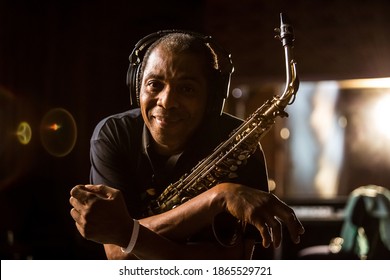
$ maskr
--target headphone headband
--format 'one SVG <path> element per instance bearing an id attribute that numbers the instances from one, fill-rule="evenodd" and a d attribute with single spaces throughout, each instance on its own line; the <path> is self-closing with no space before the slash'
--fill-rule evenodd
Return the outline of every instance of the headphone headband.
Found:
<path id="1" fill-rule="evenodd" d="M 126 78 L 126 82 L 129 88 L 130 94 L 130 103 L 132 107 L 139 107 L 139 91 L 140 83 L 139 78 L 144 57 L 147 51 L 152 44 L 161 38 L 169 34 L 177 33 L 188 34 L 200 39 L 210 45 L 211 49 L 215 52 L 219 61 L 226 64 L 219 67 L 220 75 L 217 87 L 216 97 L 212 105 L 212 111 L 217 111 L 219 115 L 222 113 L 225 100 L 229 94 L 230 79 L 234 69 L 230 54 L 226 52 L 223 48 L 214 41 L 211 36 L 207 36 L 196 32 L 171 29 L 173 30 L 161 30 L 146 36 L 137 42 L 129 57 L 129 62 L 130 62 Z"/>

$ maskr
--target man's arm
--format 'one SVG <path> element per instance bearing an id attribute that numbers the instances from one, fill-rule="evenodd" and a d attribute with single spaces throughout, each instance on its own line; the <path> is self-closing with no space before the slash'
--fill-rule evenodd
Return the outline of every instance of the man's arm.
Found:
<path id="1" fill-rule="evenodd" d="M 140 245 L 140 249 L 135 248 L 132 254 L 124 254 L 119 246 L 110 244 L 104 244 L 104 248 L 108 259 L 112 259 L 116 260 L 123 259 L 183 259 L 187 260 L 192 259 L 196 260 L 201 259 L 250 259 L 254 243 L 250 240 L 246 240 L 245 243 L 241 242 L 233 247 L 227 248 L 214 243 L 200 243 L 188 244 L 178 243 L 168 240 L 162 241 L 160 236 L 154 236 L 152 232 L 148 231 L 146 227 L 144 232 L 140 231 L 140 239 L 136 242 L 139 244 L 147 244 L 147 247 Z M 142 240 L 143 239 L 147 240 L 146 242 Z M 150 242 L 151 240 L 157 242 Z"/>
<path id="2" fill-rule="evenodd" d="M 272 241 L 277 248 L 281 241 L 281 220 L 287 225 L 293 242 L 299 242 L 299 236 L 305 231 L 292 209 L 270 193 L 260 191 L 240 185 L 228 183 L 224 183 L 216 186 L 174 209 L 158 215 L 140 220 L 141 224 L 139 236 L 133 251 L 134 255 L 142 259 L 189 258 L 212 258 L 212 252 L 217 259 L 222 257 L 242 258 L 244 245 L 242 244 L 231 248 L 217 247 L 206 243 L 190 250 L 188 246 L 183 243 L 171 241 L 186 238 L 205 226 L 210 224 L 215 216 L 223 211 L 227 211 L 238 219 L 252 224 L 257 227 L 263 239 L 263 246 L 268 247 Z M 86 238 L 102 244 L 112 244 L 118 246 L 118 248 L 105 245 L 114 249 L 108 251 L 108 257 L 117 255 L 116 250 L 120 247 L 127 247 L 133 226 L 132 220 L 128 213 L 121 192 L 115 189 L 99 185 L 86 185 L 72 188 L 70 202 L 74 208 L 71 210 L 71 214 L 81 235 Z M 206 249 L 202 246 L 211 246 Z"/>

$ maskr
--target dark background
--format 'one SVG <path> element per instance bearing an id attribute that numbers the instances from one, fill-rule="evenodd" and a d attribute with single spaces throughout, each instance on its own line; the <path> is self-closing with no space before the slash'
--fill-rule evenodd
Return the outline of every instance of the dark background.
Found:
<path id="1" fill-rule="evenodd" d="M 282 47 L 279 42 L 273 39 L 274 33 L 273 29 L 279 25 L 279 12 L 287 13 L 293 24 L 296 37 L 295 52 L 301 80 L 306 81 L 382 77 L 390 76 L 390 31 L 389 2 L 385 0 L 353 1 L 320 0 L 276 1 L 245 0 L 241 1 L 219 0 L 154 1 L 98 0 L 38 1 L 18 0 L 0 0 L 0 210 L 1 258 L 68 259 L 97 259 L 103 257 L 101 246 L 84 240 L 77 233 L 69 214 L 69 190 L 76 184 L 88 182 L 89 164 L 89 138 L 96 123 L 102 118 L 113 113 L 126 110 L 129 105 L 128 91 L 125 84 L 125 76 L 128 65 L 128 56 L 138 40 L 149 33 L 164 29 L 188 29 L 212 35 L 232 54 L 235 70 L 232 80 L 232 87 L 243 84 L 254 89 L 269 82 L 283 82 L 285 77 Z M 57 157 L 50 154 L 43 148 L 39 135 L 41 119 L 53 108 L 64 108 L 72 114 L 77 125 L 77 141 L 72 151 L 64 157 Z M 15 139 L 16 124 L 26 120 L 32 127 L 32 139 L 28 145 L 22 145 Z M 273 145 L 264 148 L 272 153 Z"/>

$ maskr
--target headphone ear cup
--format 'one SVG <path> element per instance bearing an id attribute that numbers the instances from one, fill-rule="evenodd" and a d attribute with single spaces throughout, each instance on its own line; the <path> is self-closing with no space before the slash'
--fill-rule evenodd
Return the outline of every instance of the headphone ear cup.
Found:
<path id="1" fill-rule="evenodd" d="M 217 90 L 215 95 L 214 96 L 211 111 L 216 114 L 222 115 L 225 102 L 229 95 L 230 88 L 231 74 L 232 74 L 234 69 L 232 63 L 228 65 L 232 67 L 227 71 L 219 73 L 220 77 L 219 76 L 219 81 L 217 84 Z"/>
<path id="2" fill-rule="evenodd" d="M 215 94 L 211 110 L 216 114 L 221 115 L 223 112 L 225 102 L 229 95 L 231 76 L 234 71 L 233 61 L 232 63 L 231 55 L 215 41 L 210 37 L 208 37 L 208 42 L 216 54 L 219 62 L 220 63 L 219 67 L 220 67 L 216 94 Z"/>
<path id="3" fill-rule="evenodd" d="M 220 93 L 222 101 L 221 112 L 223 108 L 224 101 L 228 98 L 230 89 L 230 84 L 231 76 L 232 72 L 227 72 L 229 73 L 222 74 L 221 82 L 222 80 L 221 89 L 221 93 Z"/>
<path id="4" fill-rule="evenodd" d="M 127 85 L 129 89 L 130 97 L 130 104 L 132 108 L 140 107 L 139 106 L 138 86 L 138 76 L 140 64 L 136 65 L 133 65 L 130 63 L 127 73 L 126 80 Z"/>
<path id="5" fill-rule="evenodd" d="M 140 70 L 144 56 L 148 48 L 157 40 L 166 34 L 176 32 L 173 30 L 163 30 L 150 34 L 138 41 L 134 48 L 129 57 L 129 62 L 130 62 L 126 78 L 126 82 L 130 92 L 130 103 L 132 108 L 139 107 L 139 89 L 140 83 L 139 78 L 140 74 Z"/>

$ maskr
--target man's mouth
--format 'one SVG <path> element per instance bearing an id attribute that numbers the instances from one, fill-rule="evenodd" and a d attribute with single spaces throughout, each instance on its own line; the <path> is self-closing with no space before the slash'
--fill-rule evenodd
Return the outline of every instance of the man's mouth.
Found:
<path id="1" fill-rule="evenodd" d="M 181 119 L 177 117 L 166 116 L 158 115 L 153 116 L 153 117 L 157 123 L 158 124 L 161 126 L 165 126 L 173 124 L 177 124 Z"/>

